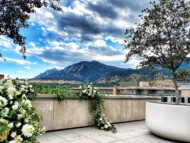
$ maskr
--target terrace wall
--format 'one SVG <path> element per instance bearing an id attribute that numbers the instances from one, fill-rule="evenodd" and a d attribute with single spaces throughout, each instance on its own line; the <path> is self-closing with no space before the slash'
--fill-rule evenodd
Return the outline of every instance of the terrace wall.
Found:
<path id="1" fill-rule="evenodd" d="M 43 119 L 42 126 L 45 126 L 48 131 L 53 130 L 65 129 L 72 128 L 80 127 L 89 126 L 93 125 L 92 113 L 91 115 L 90 110 L 89 102 L 87 101 L 79 101 L 79 99 L 73 98 L 69 98 L 62 102 L 61 103 L 57 102 L 57 99 L 49 95 L 41 95 L 36 98 L 34 102 L 33 100 L 33 105 L 36 109 L 39 114 L 42 115 Z M 156 101 L 160 100 L 160 98 L 153 96 L 155 97 L 145 96 L 136 96 L 132 95 L 134 96 L 113 96 L 105 97 L 105 103 L 104 101 L 105 110 L 104 112 L 110 122 L 114 123 L 125 122 L 129 121 L 144 120 L 145 118 L 145 103 L 148 101 Z"/>

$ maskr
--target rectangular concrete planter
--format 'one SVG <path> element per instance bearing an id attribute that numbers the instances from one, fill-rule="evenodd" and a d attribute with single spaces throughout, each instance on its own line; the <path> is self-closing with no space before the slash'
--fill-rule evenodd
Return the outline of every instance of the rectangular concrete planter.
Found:
<path id="1" fill-rule="evenodd" d="M 43 119 L 42 125 L 45 126 L 48 131 L 72 128 L 89 126 L 93 125 L 93 122 L 92 115 L 90 112 L 90 106 L 88 101 L 80 101 L 79 99 L 73 98 L 69 98 L 64 101 L 60 103 L 59 102 L 58 103 L 56 98 L 50 95 L 45 95 L 41 96 L 38 96 L 34 102 L 33 100 L 33 105 L 36 109 L 37 112 L 41 115 L 42 115 Z M 140 120 L 144 120 L 145 118 L 145 105 L 146 101 L 156 101 L 160 100 L 160 98 L 153 96 L 155 97 L 145 96 L 109 96 L 104 98 L 105 100 L 104 104 L 105 110 L 104 112 L 110 122 L 114 123 L 131 121 Z"/>

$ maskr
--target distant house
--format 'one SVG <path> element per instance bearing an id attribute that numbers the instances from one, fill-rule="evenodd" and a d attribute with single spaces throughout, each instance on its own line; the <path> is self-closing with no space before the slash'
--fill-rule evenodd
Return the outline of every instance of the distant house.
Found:
<path id="1" fill-rule="evenodd" d="M 139 95 L 154 96 L 174 96 L 175 94 L 175 89 L 171 87 L 161 87 L 145 86 L 147 87 L 143 86 L 130 86 L 132 87 L 120 88 L 119 89 L 119 93 L 117 94 L 122 95 Z"/>
<path id="2" fill-rule="evenodd" d="M 187 80 L 178 80 L 179 87 L 181 95 L 184 97 L 190 97 L 190 78 L 185 79 Z"/>
<path id="3" fill-rule="evenodd" d="M 0 80 L 3 79 L 4 79 L 4 75 L 2 74 L 0 74 Z"/>
<path id="4" fill-rule="evenodd" d="M 178 80 L 179 87 L 181 90 L 186 89 L 190 89 L 190 78 L 185 79 L 187 80 Z"/>
<path id="5" fill-rule="evenodd" d="M 174 96 L 175 94 L 175 88 L 171 87 L 165 87 L 143 86 L 130 86 L 128 87 L 99 87 L 100 94 L 101 93 L 107 95 L 134 95 L 155 96 Z M 71 88 L 74 90 L 79 90 L 79 88 Z"/>

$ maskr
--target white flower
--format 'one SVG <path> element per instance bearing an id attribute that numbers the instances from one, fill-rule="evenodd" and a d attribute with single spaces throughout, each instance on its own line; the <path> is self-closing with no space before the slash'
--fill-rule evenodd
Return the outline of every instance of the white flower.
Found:
<path id="1" fill-rule="evenodd" d="M 32 136 L 34 131 L 34 127 L 32 125 L 26 124 L 22 127 L 22 132 L 25 137 L 31 137 Z"/>
<path id="2" fill-rule="evenodd" d="M 16 132 L 12 132 L 11 135 L 12 138 L 15 138 L 16 136 Z"/>
<path id="3" fill-rule="evenodd" d="M 8 127 L 11 128 L 13 128 L 14 125 L 12 121 L 11 123 L 9 123 Z"/>
<path id="4" fill-rule="evenodd" d="M 12 87 L 12 81 L 11 80 L 7 80 L 6 83 L 3 84 L 3 87 L 8 89 L 11 85 Z"/>
<path id="5" fill-rule="evenodd" d="M 13 110 L 17 110 L 18 109 L 18 105 L 13 105 L 12 108 Z"/>
<path id="6" fill-rule="evenodd" d="M 21 126 L 21 123 L 20 122 L 16 124 L 16 126 L 17 128 Z"/>
<path id="7" fill-rule="evenodd" d="M 13 86 L 10 86 L 7 90 L 7 91 L 9 94 L 13 94 L 17 91 L 16 90 Z"/>
<path id="8" fill-rule="evenodd" d="M 22 103 L 24 103 L 25 102 L 27 98 L 25 94 L 23 94 L 22 97 Z"/>
<path id="9" fill-rule="evenodd" d="M 26 110 L 22 108 L 18 111 L 24 116 L 26 114 Z"/>
<path id="10" fill-rule="evenodd" d="M 104 128 L 107 129 L 108 127 L 108 125 L 105 125 Z"/>
<path id="11" fill-rule="evenodd" d="M 102 121 L 102 118 L 99 118 L 100 121 Z"/>
<path id="12" fill-rule="evenodd" d="M 27 123 L 30 121 L 27 119 L 24 120 L 26 124 Z"/>
<path id="13" fill-rule="evenodd" d="M 9 112 L 9 108 L 5 107 L 3 111 L 2 110 L 3 116 L 7 117 L 7 116 Z"/>
<path id="14" fill-rule="evenodd" d="M 22 92 L 17 90 L 15 93 L 16 96 L 22 94 L 20 93 Z"/>
<path id="15" fill-rule="evenodd" d="M 18 119 L 20 119 L 24 116 L 21 114 L 19 114 L 17 115 Z"/>
<path id="16" fill-rule="evenodd" d="M 18 101 L 15 101 L 14 103 L 15 105 L 19 105 Z"/>
<path id="17" fill-rule="evenodd" d="M 6 106 L 8 101 L 7 100 L 7 99 L 1 96 L 0 97 L 0 107 L 2 107 Z"/>
<path id="18" fill-rule="evenodd" d="M 8 95 L 8 96 L 11 101 L 13 99 L 13 95 L 11 94 Z"/>
<path id="19" fill-rule="evenodd" d="M 24 140 L 23 139 L 21 136 L 22 135 L 19 135 L 16 137 L 16 141 L 18 141 L 19 143 Z"/>
<path id="20" fill-rule="evenodd" d="M 83 89 L 82 93 L 86 93 L 88 91 L 84 90 Z"/>
<path id="21" fill-rule="evenodd" d="M 0 122 L 8 124 L 8 121 L 4 119 L 0 119 Z"/>
<path id="22" fill-rule="evenodd" d="M 26 105 L 24 106 L 28 106 L 26 107 L 30 108 L 32 107 L 32 105 L 30 100 L 26 100 L 24 104 Z"/>
<path id="23" fill-rule="evenodd" d="M 98 90 L 98 87 L 94 87 L 95 90 Z"/>
<path id="24" fill-rule="evenodd" d="M 13 141 L 9 141 L 9 143 L 16 143 L 16 141 L 12 140 Z"/>

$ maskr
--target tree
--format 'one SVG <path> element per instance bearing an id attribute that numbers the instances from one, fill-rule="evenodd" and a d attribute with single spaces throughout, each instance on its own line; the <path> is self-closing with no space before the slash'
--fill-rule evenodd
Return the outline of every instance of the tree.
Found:
<path id="1" fill-rule="evenodd" d="M 184 69 L 182 70 L 178 72 L 177 71 L 177 76 L 178 78 L 183 80 L 187 80 L 187 78 L 190 78 L 190 69 Z"/>
<path id="2" fill-rule="evenodd" d="M 54 10 L 61 11 L 61 8 L 55 5 L 54 2 L 58 2 L 61 0 L 0 0 L 0 35 L 3 35 L 8 37 L 12 39 L 14 43 L 20 45 L 21 49 L 20 48 L 20 53 L 22 53 L 25 59 L 26 48 L 25 45 L 25 41 L 26 37 L 23 36 L 19 33 L 21 28 L 25 28 L 29 26 L 27 22 L 30 17 L 29 13 L 35 13 L 35 8 L 40 8 L 43 6 L 47 7 L 48 6 L 54 9 Z M 0 57 L 1 59 L 2 55 L 0 52 Z"/>
<path id="3" fill-rule="evenodd" d="M 184 61 L 190 61 L 190 57 L 186 57 L 190 52 L 190 2 L 185 0 L 160 0 L 159 3 L 151 2 L 152 7 L 151 9 L 147 8 L 142 11 L 142 15 L 140 15 L 141 20 L 142 18 L 142 23 L 136 24 L 136 28 L 127 29 L 125 34 L 126 38 L 124 45 L 125 48 L 129 50 L 126 56 L 126 62 L 132 57 L 138 57 L 140 60 L 140 66 L 144 67 L 145 66 L 153 67 L 155 65 L 160 65 L 161 67 L 170 69 L 172 73 L 173 77 L 173 82 L 175 86 L 176 91 L 177 103 L 179 103 L 180 99 L 179 89 L 177 81 L 177 70 Z"/>

